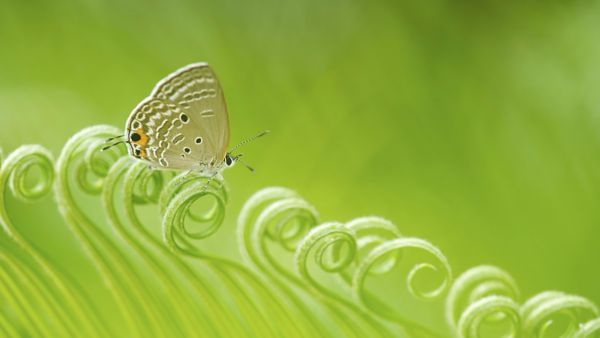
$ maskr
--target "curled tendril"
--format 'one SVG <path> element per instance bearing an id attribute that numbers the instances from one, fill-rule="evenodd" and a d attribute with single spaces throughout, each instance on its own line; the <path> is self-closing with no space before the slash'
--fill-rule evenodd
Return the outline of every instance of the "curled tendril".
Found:
<path id="1" fill-rule="evenodd" d="M 77 198 L 77 187 L 86 194 L 97 195 L 102 192 L 111 167 L 124 153 L 123 148 L 114 147 L 107 151 L 101 151 L 106 139 L 123 131 L 111 126 L 99 125 L 86 128 L 73 135 L 64 146 L 56 163 L 57 180 L 55 186 L 55 197 L 61 213 L 72 231 L 78 238 L 96 267 L 106 282 L 111 291 L 111 296 L 119 310 L 124 322 L 123 329 L 135 336 L 152 329 L 158 332 L 164 332 L 164 328 L 160 326 L 160 321 L 156 309 L 151 307 L 144 307 L 135 312 L 135 302 L 139 300 L 142 304 L 153 301 L 143 297 L 145 286 L 132 288 L 139 278 L 126 257 L 126 253 L 85 213 Z M 149 325 L 143 325 L 147 319 Z"/>
<path id="2" fill-rule="evenodd" d="M 338 272 L 344 269 L 353 261 L 357 248 L 354 234 L 347 230 L 342 223 L 333 222 L 322 224 L 312 229 L 302 240 L 298 245 L 296 252 L 296 263 L 299 273 L 304 277 L 309 280 L 312 285 L 320 288 L 318 282 L 310 275 L 308 266 L 310 253 L 314 252 L 315 263 L 322 269 L 327 272 Z"/>
<path id="3" fill-rule="evenodd" d="M 191 240 L 197 240 L 206 238 L 216 232 L 223 223 L 228 195 L 222 179 L 210 179 L 193 172 L 181 174 L 172 179 L 162 192 L 159 200 L 159 204 L 164 215 L 162 225 L 164 241 L 171 249 L 195 256 L 202 255 L 194 246 Z M 214 203 L 208 210 L 200 214 L 194 214 L 191 209 L 192 205 L 203 197 L 212 197 Z M 186 227 L 186 220 L 187 216 L 203 227 L 199 230 L 193 231 Z"/>
<path id="4" fill-rule="evenodd" d="M 54 176 L 52 155 L 48 150 L 40 146 L 34 145 L 20 147 L 9 155 L 3 162 L 0 171 L 0 222 L 6 233 L 23 246 L 29 247 L 28 242 L 23 238 L 18 230 L 13 226 L 5 206 L 5 191 L 7 186 L 14 196 L 20 200 L 26 202 L 30 202 L 42 197 L 52 188 Z M 40 174 L 34 178 L 28 179 L 33 169 L 37 167 Z M 28 182 L 35 179 L 36 183 Z"/>
<path id="5" fill-rule="evenodd" d="M 101 193 L 104 183 L 104 179 L 107 175 L 113 163 L 124 154 L 123 148 L 114 147 L 107 151 L 100 151 L 105 145 L 105 137 L 120 133 L 116 128 L 108 126 L 95 126 L 83 130 L 68 142 L 64 149 L 69 149 L 70 152 L 69 157 L 73 159 L 81 159 L 74 164 L 73 168 L 78 186 L 87 193 L 96 195 Z"/>
<path id="6" fill-rule="evenodd" d="M 252 233 L 255 227 L 256 220 L 266 207 L 275 202 L 289 198 L 297 198 L 298 196 L 295 192 L 289 189 L 280 187 L 267 187 L 253 194 L 243 206 L 238 217 L 238 241 L 240 244 L 241 253 L 245 260 L 250 263 L 254 264 L 266 271 L 264 264 L 263 266 L 259 258 L 262 257 L 261 253 L 260 243 L 252 243 Z"/>
<path id="7" fill-rule="evenodd" d="M 579 329 L 575 333 L 573 337 L 576 338 L 584 338 L 596 336 L 600 335 L 600 318 L 596 318 L 596 319 L 590 321 L 586 323 L 581 325 Z"/>
<path id="8" fill-rule="evenodd" d="M 149 227 L 145 227 L 139 217 L 135 207 L 136 205 L 157 204 L 159 200 L 165 184 L 165 175 L 163 171 L 153 170 L 144 163 L 140 161 L 132 161 L 132 163 L 127 165 L 128 169 L 124 176 L 122 192 L 123 199 L 121 203 L 124 204 L 127 217 L 132 225 L 132 231 L 138 235 L 146 239 L 161 250 L 163 247 L 159 240 L 149 231 Z M 166 255 L 172 257 L 172 252 Z"/>
<path id="9" fill-rule="evenodd" d="M 354 233 L 358 247 L 357 254 L 355 258 L 355 262 L 360 262 L 372 249 L 385 242 L 392 239 L 401 237 L 401 234 L 397 226 L 388 220 L 375 216 L 367 216 L 354 219 L 345 224 L 345 228 Z M 386 259 L 379 259 L 377 263 L 369 269 L 369 274 L 384 274 L 390 271 L 402 257 L 402 251 L 398 251 L 394 254 L 388 255 Z M 351 278 L 348 274 L 343 274 L 344 279 L 349 283 Z"/>
<path id="10" fill-rule="evenodd" d="M 53 157 L 49 151 L 38 145 L 30 145 L 18 148 L 5 159 L 0 170 L 0 186 L 2 191 L 0 195 L 0 222 L 5 230 L 32 260 L 35 264 L 35 269 L 46 279 L 45 284 L 53 290 L 60 299 L 61 306 L 53 305 L 53 313 L 60 319 L 56 321 L 56 325 L 64 325 L 63 330 L 73 332 L 81 329 L 81 334 L 92 337 L 99 335 L 94 328 L 98 329 L 98 323 L 88 305 L 75 288 L 59 273 L 55 266 L 49 263 L 42 254 L 37 251 L 12 223 L 5 207 L 5 193 L 7 185 L 16 198 L 26 202 L 30 202 L 42 197 L 52 189 L 55 176 Z M 55 299 L 50 298 L 51 305 Z M 71 315 L 67 315 L 70 311 Z"/>
<path id="11" fill-rule="evenodd" d="M 388 259 L 389 255 L 393 255 L 399 251 L 409 249 L 415 249 L 422 250 L 435 258 L 437 264 L 423 263 L 414 265 L 409 271 L 407 278 L 407 284 L 409 292 L 415 297 L 419 299 L 426 300 L 434 299 L 443 293 L 447 288 L 451 280 L 451 268 L 446 258 L 440 250 L 430 243 L 424 240 L 416 238 L 398 238 L 383 243 L 374 248 L 357 267 L 353 277 L 353 290 L 356 297 L 364 306 L 371 309 L 384 317 L 395 318 L 394 314 L 379 307 L 372 307 L 368 294 L 365 288 L 365 282 L 372 268 L 378 266 L 378 261 Z M 416 277 L 426 271 L 435 272 L 444 276 L 436 288 L 424 291 L 417 288 L 415 283 Z"/>
<path id="12" fill-rule="evenodd" d="M 267 240 L 279 243 L 287 251 L 295 251 L 297 243 L 308 230 L 317 224 L 318 214 L 315 208 L 306 202 L 290 189 L 278 187 L 269 187 L 259 191 L 249 198 L 243 207 L 238 218 L 238 235 L 243 257 L 272 277 L 271 266 L 291 278 L 288 272 L 277 264 L 268 249 Z"/>
<path id="13" fill-rule="evenodd" d="M 470 338 L 473 337 L 482 337 L 480 330 L 483 323 L 488 322 L 493 322 L 509 320 L 511 324 L 510 334 L 506 337 L 515 337 L 519 336 L 520 328 L 520 320 L 518 304 L 511 298 L 504 296 L 499 296 L 494 295 L 481 298 L 469 304 L 469 305 L 462 314 L 458 323 L 456 334 L 460 337 Z"/>
<path id="14" fill-rule="evenodd" d="M 298 196 L 295 191 L 281 187 L 269 187 L 260 190 L 252 195 L 243 206 L 239 214 L 237 224 L 237 231 L 239 247 L 244 260 L 253 265 L 276 285 L 275 291 L 281 291 L 281 301 L 288 303 L 293 306 L 288 307 L 290 315 L 294 317 L 294 322 L 300 323 L 305 336 L 323 335 L 326 326 L 322 325 L 319 320 L 314 317 L 311 309 L 297 296 L 288 283 L 293 283 L 296 287 L 305 288 L 305 283 L 280 265 L 270 252 L 268 244 L 278 237 L 271 234 L 277 234 L 276 228 L 282 229 L 281 223 L 287 218 L 291 223 L 296 216 L 295 222 L 300 222 L 305 224 L 295 228 L 297 230 L 313 227 L 317 222 L 317 214 L 315 209 Z M 289 245 L 284 245 L 284 249 L 288 250 Z M 274 223 L 279 223 L 273 228 Z M 284 209 L 279 209 L 280 205 Z"/>
<path id="15" fill-rule="evenodd" d="M 73 135 L 67 142 L 63 148 L 55 166 L 57 177 L 55 188 L 56 199 L 63 216 L 77 233 L 82 229 L 93 229 L 91 222 L 80 209 L 76 202 L 71 176 L 74 175 L 76 186 L 88 194 L 96 195 L 101 193 L 107 175 L 112 164 L 118 160 L 124 152 L 121 148 L 113 147 L 108 151 L 100 151 L 105 143 L 106 138 L 122 132 L 118 128 L 105 125 L 99 125 L 86 128 Z"/>
<path id="16" fill-rule="evenodd" d="M 322 224 L 314 228 L 302 239 L 296 250 L 296 263 L 300 274 L 314 284 L 315 280 L 309 276 L 308 271 L 309 256 L 311 252 L 315 252 L 315 259 L 318 267 L 326 272 L 339 274 L 347 285 L 351 285 L 350 276 L 351 270 L 376 246 L 388 240 L 402 236 L 397 227 L 389 221 L 379 217 L 371 216 L 355 219 L 345 224 L 334 222 Z M 403 251 L 398 251 L 394 254 L 387 255 L 385 259 L 379 259 L 370 269 L 370 274 L 382 274 L 391 270 L 401 257 Z"/>
<path id="17" fill-rule="evenodd" d="M 350 262 L 356 247 L 353 236 L 346 233 L 340 223 L 331 223 L 334 228 L 332 233 L 323 234 L 316 230 L 310 230 L 317 225 L 318 214 L 315 208 L 290 189 L 278 187 L 271 187 L 260 190 L 251 196 L 242 209 L 238 219 L 238 236 L 243 257 L 259 269 L 286 292 L 298 311 L 296 316 L 298 321 L 306 321 L 309 336 L 328 335 L 323 331 L 328 326 L 323 326 L 319 319 L 314 317 L 315 308 L 306 306 L 302 298 L 298 298 L 288 286 L 291 281 L 299 290 L 306 289 L 316 294 L 333 316 L 327 321 L 337 326 L 337 333 L 347 336 L 389 336 L 389 332 L 371 319 L 367 313 L 350 302 L 320 286 L 316 280 L 312 280 L 307 266 L 309 252 L 315 252 L 316 263 L 323 265 L 324 269 L 334 272 L 344 268 Z M 308 284 L 285 266 L 279 263 L 280 257 L 275 258 L 273 252 L 281 253 L 282 250 L 296 253 L 296 262 L 302 273 L 310 279 Z M 307 242 L 305 236 L 307 232 L 316 242 Z M 273 244 L 279 247 L 272 251 Z"/>
<path id="18" fill-rule="evenodd" d="M 399 237 L 400 233 L 395 225 L 388 221 L 379 217 L 361 217 L 344 224 L 336 222 L 322 224 L 312 229 L 297 246 L 295 259 L 298 272 L 319 294 L 339 304 L 343 304 L 351 311 L 367 321 L 378 333 L 383 333 L 387 330 L 382 328 L 374 321 L 369 319 L 371 315 L 364 309 L 357 306 L 340 295 L 339 286 L 334 291 L 324 283 L 319 283 L 309 269 L 310 255 L 313 254 L 315 261 L 315 266 L 328 273 L 335 273 L 341 281 L 341 286 L 347 288 L 347 292 L 351 294 L 352 274 L 358 263 L 374 247 L 389 239 Z M 372 267 L 371 274 L 381 274 L 391 269 L 399 257 L 399 252 L 390 256 L 380 264 L 376 264 Z M 417 324 L 403 319 L 397 321 L 418 331 L 421 327 Z M 427 330 L 420 330 L 421 333 Z"/>
<path id="19" fill-rule="evenodd" d="M 37 145 L 21 146 L 9 155 L 4 162 L 2 168 L 2 172 L 3 176 L 8 175 L 8 184 L 13 195 L 17 198 L 25 202 L 33 201 L 42 197 L 48 193 L 51 189 L 54 178 L 53 161 L 53 155 L 46 149 Z M 36 182 L 33 185 L 30 181 L 31 173 L 37 168 L 40 176 L 35 177 Z"/>
<path id="20" fill-rule="evenodd" d="M 149 203 L 154 204 L 158 203 L 164 184 L 164 176 L 161 171 L 155 170 L 142 170 L 136 178 L 135 180 L 135 184 L 131 193 L 134 203 L 139 204 L 147 204 Z M 139 161 L 132 164 L 132 167 L 142 167 L 146 165 Z"/>
<path id="21" fill-rule="evenodd" d="M 528 337 L 544 337 L 553 325 L 558 316 L 565 317 L 568 321 L 568 325 L 563 331 L 563 336 L 571 336 L 576 332 L 581 324 L 594 318 L 600 316 L 599 310 L 597 306 L 586 298 L 555 291 L 545 291 L 531 298 L 522 305 L 521 312 L 521 316 L 523 319 L 523 327 L 524 335 Z"/>
<path id="22" fill-rule="evenodd" d="M 266 225 L 260 229 L 264 231 L 255 231 L 252 238 L 259 240 L 264 238 L 262 235 L 271 240 L 279 243 L 285 249 L 290 252 L 295 251 L 297 245 L 299 241 L 317 222 L 317 210 L 305 201 L 298 198 L 289 198 L 291 199 L 282 200 L 274 203 L 263 211 L 256 223 Z"/>
<path id="23" fill-rule="evenodd" d="M 234 320 L 231 314 L 219 302 L 212 287 L 179 257 L 178 252 L 172 252 L 166 247 L 144 227 L 135 210 L 134 204 L 158 203 L 164 187 L 166 190 L 165 178 L 172 175 L 163 171 L 149 169 L 145 163 L 136 160 L 129 168 L 124 178 L 123 195 L 123 200 L 126 209 L 126 213 L 137 238 L 145 239 L 146 243 L 157 250 L 150 250 L 146 253 L 152 256 L 149 261 L 153 261 L 160 266 L 163 271 L 169 270 L 171 265 L 182 273 L 191 284 L 202 300 L 202 302 L 196 302 L 194 298 L 190 298 L 188 291 L 181 289 L 180 283 L 175 280 L 171 281 L 165 281 L 165 291 L 173 294 L 175 298 L 180 298 L 180 292 L 184 294 L 185 301 L 178 300 L 180 306 L 185 303 L 192 308 L 182 310 L 193 317 L 197 313 L 204 313 L 203 317 L 193 320 L 203 328 L 204 333 L 208 336 L 231 336 L 242 330 L 238 322 Z M 170 280 L 174 279 L 176 275 L 166 274 L 165 277 Z M 164 258 L 166 262 L 161 261 L 160 256 Z"/>
<path id="24" fill-rule="evenodd" d="M 348 287 L 352 285 L 352 279 L 351 274 L 355 268 L 361 264 L 361 260 L 368 255 L 371 248 L 383 243 L 387 240 L 399 237 L 400 233 L 395 225 L 384 219 L 377 217 L 361 217 L 353 220 L 345 224 L 337 222 L 324 223 L 312 229 L 299 244 L 296 251 L 296 263 L 299 274 L 306 279 L 313 288 L 323 295 L 339 304 L 345 305 L 349 310 L 358 315 L 368 323 L 374 331 L 385 336 L 388 331 L 371 318 L 371 314 L 365 309 L 360 307 L 341 296 L 339 290 L 333 291 L 324 283 L 320 283 L 311 273 L 309 266 L 311 254 L 314 258 L 316 267 L 327 273 L 334 273 L 342 278 L 342 286 Z M 369 274 L 382 274 L 392 269 L 402 255 L 402 250 L 395 250 L 382 255 L 370 266 Z M 402 317 L 398 315 L 394 318 L 396 323 L 401 325 L 407 334 L 413 336 L 437 336 L 437 334 L 429 330 L 418 323 Z M 385 304 L 375 301 L 377 308 L 386 311 L 391 311 Z M 421 269 L 417 268 L 409 273 L 409 281 Z M 360 254 L 361 249 L 366 252 Z M 351 287 L 347 291 L 351 293 Z"/>
<path id="25" fill-rule="evenodd" d="M 449 293 L 446 304 L 446 317 L 453 331 L 460 337 L 480 337 L 480 327 L 482 323 L 497 323 L 508 319 L 512 325 L 510 336 L 539 337 L 546 336 L 558 317 L 562 316 L 568 320 L 568 327 L 559 329 L 561 335 L 570 337 L 577 332 L 584 334 L 593 333 L 597 324 L 592 321 L 588 328 L 578 330 L 578 325 L 598 316 L 598 308 L 590 301 L 582 297 L 565 294 L 561 292 L 549 291 L 541 293 L 529 299 L 519 309 L 515 300 L 518 298 L 518 290 L 515 282 L 511 276 L 499 268 L 491 266 L 480 266 L 471 269 L 464 273 L 456 280 Z M 459 311 L 466 307 L 465 311 Z"/>
<path id="26" fill-rule="evenodd" d="M 258 254 L 258 259 L 267 265 L 273 266 L 281 273 L 291 276 L 289 272 L 278 264 L 276 260 L 268 249 L 267 239 L 271 241 L 280 244 L 283 249 L 291 252 L 295 251 L 297 243 L 308 230 L 317 224 L 318 213 L 314 207 L 302 199 L 297 197 L 289 197 L 274 202 L 267 206 L 259 215 L 252 230 L 250 237 L 254 252 Z"/>
<path id="27" fill-rule="evenodd" d="M 479 324 L 478 311 L 481 311 L 481 316 L 485 317 L 488 321 L 494 319 L 501 320 L 505 318 L 505 313 L 512 317 L 512 311 L 507 303 L 506 298 L 513 299 L 515 302 L 519 297 L 519 291 L 515 281 L 508 273 L 496 267 L 484 265 L 471 268 L 459 276 L 455 281 L 450 290 L 446 300 L 446 307 L 445 312 L 447 321 L 454 332 L 460 332 L 465 335 L 468 332 L 476 332 Z M 499 300 L 496 316 L 491 315 L 494 300 Z M 488 299 L 484 302 L 480 302 L 478 306 L 470 306 L 485 298 Z M 462 330 L 457 328 L 459 320 L 462 324 Z M 467 326 L 472 324 L 476 326 L 472 330 Z M 500 298 L 494 297 L 490 298 L 486 298 L 492 296 L 504 296 L 505 298 Z M 465 313 L 467 308 L 469 308 L 469 314 Z"/>
<path id="28" fill-rule="evenodd" d="M 5 158 L 0 148 L 0 221 L 5 230 L 33 260 L 24 265 L 9 255 L 1 255 L 3 292 L 16 314 L 32 324 L 30 329 L 6 322 L 15 314 L 0 312 L 0 331 L 16 336 L 24 333 L 43 336 L 53 336 L 41 332 L 57 332 L 57 336 L 110 336 L 84 297 L 43 259 L 10 222 L 5 205 L 8 190 L 19 200 L 29 202 L 44 197 L 55 183 L 57 200 L 63 214 L 95 260 L 114 295 L 132 336 L 165 335 L 169 332 L 166 323 L 184 323 L 185 327 L 173 329 L 182 334 L 195 335 L 197 324 L 205 330 L 197 335 L 253 333 L 258 336 L 280 336 L 284 331 L 275 326 L 279 318 L 298 325 L 300 336 L 315 336 L 326 331 L 329 323 L 317 323 L 309 305 L 291 294 L 287 300 L 276 298 L 287 293 L 286 282 L 293 282 L 298 289 L 319 290 L 327 310 L 331 310 L 334 326 L 349 336 L 371 336 L 389 331 L 369 317 L 373 313 L 401 324 L 404 320 L 369 293 L 365 285 L 368 276 L 386 274 L 399 265 L 404 251 L 416 249 L 432 256 L 436 261 L 413 264 L 406 277 L 408 291 L 417 298 L 432 299 L 442 294 L 452 282 L 450 267 L 444 255 L 429 242 L 415 238 L 403 238 L 395 224 L 378 217 L 362 217 L 345 224 L 334 222 L 318 225 L 318 211 L 293 191 L 285 188 L 266 188 L 254 194 L 243 207 L 238 220 L 238 233 L 242 254 L 269 276 L 285 277 L 274 279 L 284 292 L 261 291 L 261 281 L 236 264 L 217 258 L 206 260 L 235 293 L 235 306 L 241 314 L 263 314 L 248 318 L 248 324 L 232 324 L 238 317 L 221 308 L 218 299 L 210 299 L 212 289 L 203 290 L 205 282 L 156 239 L 161 255 L 147 249 L 143 241 L 137 242 L 117 216 L 112 219 L 128 244 L 139 245 L 138 252 L 156 275 L 165 293 L 172 297 L 172 303 L 149 297 L 151 290 L 133 268 L 126 251 L 121 251 L 78 207 L 67 178 L 74 174 L 78 185 L 85 193 L 98 194 L 105 188 L 104 200 L 111 199 L 121 178 L 132 179 L 124 184 L 126 211 L 137 231 L 146 231 L 135 215 L 133 204 L 158 204 L 163 214 L 163 237 L 170 248 L 190 255 L 208 257 L 195 248 L 192 241 L 205 238 L 217 231 L 223 222 L 228 193 L 221 179 L 210 180 L 195 173 L 180 174 L 166 184 L 167 173 L 146 169 L 142 163 L 123 158 L 123 149 L 114 148 L 106 152 L 99 151 L 105 138 L 121 131 L 113 127 L 99 126 L 83 130 L 72 138 L 64 148 L 54 170 L 52 153 L 39 145 L 22 146 Z M 478 266 L 462 274 L 452 286 L 446 301 L 446 316 L 452 332 L 460 337 L 479 337 L 488 324 L 510 323 L 510 337 L 544 337 L 559 330 L 561 336 L 580 338 L 600 335 L 600 312 L 596 305 L 582 297 L 551 291 L 536 295 L 518 307 L 519 291 L 512 277 L 494 266 Z M 360 307 L 319 283 L 310 268 L 312 260 L 322 271 L 339 275 L 364 307 Z M 208 301 L 213 315 L 196 321 L 194 311 L 202 312 L 205 308 L 195 305 L 184 289 L 178 289 L 177 276 L 189 277 L 202 299 Z M 288 271 L 270 247 L 275 242 L 282 249 L 296 254 L 296 268 L 308 283 Z M 434 273 L 441 281 L 431 290 L 420 290 L 416 280 L 425 273 Z M 32 314 L 35 309 L 26 298 L 29 291 L 36 293 L 33 298 L 43 306 L 42 314 Z M 192 206 L 202 199 L 214 202 L 200 214 Z M 264 297 L 265 303 L 254 302 L 244 283 L 250 281 L 258 299 Z M 260 304 L 277 305 L 273 318 L 261 310 Z M 175 262 L 183 274 L 159 275 L 172 269 L 167 262 Z M 221 319 L 210 334 L 206 328 L 217 316 Z M 412 332 L 407 324 L 406 332 L 428 333 L 417 324 Z M 566 328 L 556 324 L 559 318 L 570 322 Z M 182 306 L 163 316 L 162 309 Z M 186 223 L 200 223 L 201 228 L 193 230 Z M 53 292 L 47 298 L 43 292 Z M 363 320 L 370 328 L 363 327 Z"/>

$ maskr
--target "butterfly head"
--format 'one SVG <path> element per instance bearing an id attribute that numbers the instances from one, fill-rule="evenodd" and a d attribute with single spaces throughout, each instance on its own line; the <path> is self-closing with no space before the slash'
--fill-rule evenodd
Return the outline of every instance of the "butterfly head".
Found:
<path id="1" fill-rule="evenodd" d="M 243 155 L 244 154 L 232 155 L 231 153 L 227 153 L 224 160 L 225 167 L 229 168 L 236 164 L 238 161 L 248 169 L 253 172 L 255 171 L 254 168 L 249 165 L 244 161 L 240 160 Z"/>
<path id="2" fill-rule="evenodd" d="M 227 153 L 225 157 L 224 162 L 227 168 L 228 167 L 232 167 L 236 162 L 239 157 L 239 156 L 234 157 L 229 153 Z"/>

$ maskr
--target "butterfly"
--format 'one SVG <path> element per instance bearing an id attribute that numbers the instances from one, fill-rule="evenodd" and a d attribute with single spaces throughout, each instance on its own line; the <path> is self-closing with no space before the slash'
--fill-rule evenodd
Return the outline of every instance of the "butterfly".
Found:
<path id="1" fill-rule="evenodd" d="M 157 83 L 149 96 L 144 99 L 134 108 L 126 122 L 124 135 L 111 138 L 107 142 L 123 136 L 123 140 L 103 148 L 105 150 L 117 144 L 125 143 L 129 154 L 135 158 L 146 161 L 152 168 L 195 171 L 206 176 L 212 177 L 221 173 L 223 169 L 233 166 L 238 160 L 253 172 L 252 168 L 240 160 L 241 155 L 231 155 L 238 147 L 265 135 L 267 131 L 245 140 L 228 151 L 230 132 L 228 114 L 222 88 L 215 74 L 207 63 L 194 63 L 179 69 Z"/>

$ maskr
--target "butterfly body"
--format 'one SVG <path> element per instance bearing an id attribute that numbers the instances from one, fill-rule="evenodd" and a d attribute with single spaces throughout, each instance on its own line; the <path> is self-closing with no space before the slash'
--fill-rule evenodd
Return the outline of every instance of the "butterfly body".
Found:
<path id="1" fill-rule="evenodd" d="M 160 169 L 195 170 L 208 175 L 216 174 L 235 162 L 235 158 L 226 153 L 229 141 L 229 120 L 222 89 L 214 73 L 206 63 L 195 63 L 182 68 L 166 77 L 157 84 L 150 95 L 139 103 L 130 114 L 125 127 L 125 135 L 128 151 L 131 156 L 146 161 L 153 167 Z"/>

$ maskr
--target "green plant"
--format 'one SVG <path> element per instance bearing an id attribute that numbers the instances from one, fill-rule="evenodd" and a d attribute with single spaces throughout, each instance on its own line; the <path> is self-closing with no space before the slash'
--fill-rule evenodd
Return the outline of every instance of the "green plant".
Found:
<path id="1" fill-rule="evenodd" d="M 7 337 L 31 336 L 40 337 L 148 337 L 152 336 L 187 337 L 247 336 L 264 337 L 376 337 L 380 336 L 441 337 L 496 337 L 508 332 L 515 337 L 543 337 L 550 336 L 589 337 L 600 334 L 600 313 L 597 306 L 584 298 L 557 292 L 543 292 L 521 303 L 517 284 L 508 273 L 494 266 L 478 266 L 466 271 L 453 282 L 450 264 L 440 249 L 422 239 L 403 236 L 395 224 L 379 217 L 361 217 L 348 222 L 321 222 L 317 210 L 293 190 L 277 187 L 266 188 L 254 194 L 239 213 L 237 243 L 245 262 L 220 257 L 202 249 L 202 241 L 219 231 L 227 208 L 228 191 L 225 182 L 213 181 L 206 187 L 206 179 L 193 173 L 174 174 L 152 170 L 115 149 L 100 153 L 104 138 L 120 132 L 111 126 L 95 126 L 83 130 L 69 139 L 56 162 L 48 150 L 38 145 L 21 147 L 3 159 L 0 171 L 0 220 L 7 237 L 2 239 L 0 289 L 3 301 L 0 313 L 0 332 Z M 53 262 L 31 243 L 9 216 L 7 205 L 9 194 L 26 203 L 33 202 L 49 193 L 52 189 L 61 215 L 101 277 L 107 297 L 99 301 L 90 297 L 88 287 L 79 286 L 60 265 Z M 413 318 L 407 313 L 414 304 L 444 299 L 447 325 Z M 90 196 L 100 196 L 108 227 L 80 202 Z M 158 205 L 162 218 L 162 233 L 157 233 L 146 223 L 153 205 Z M 390 299 L 389 290 L 371 286 L 372 279 L 376 286 L 391 282 L 413 299 Z M 211 202 L 201 213 L 194 206 L 207 200 Z M 436 313 L 438 304 L 433 302 L 427 311 Z M 406 282 L 396 282 L 400 275 Z"/>

